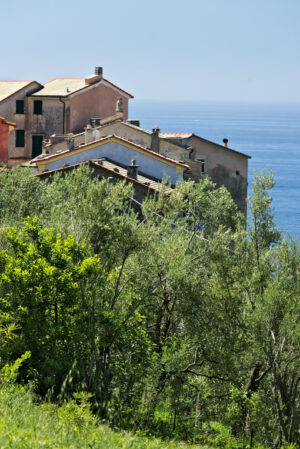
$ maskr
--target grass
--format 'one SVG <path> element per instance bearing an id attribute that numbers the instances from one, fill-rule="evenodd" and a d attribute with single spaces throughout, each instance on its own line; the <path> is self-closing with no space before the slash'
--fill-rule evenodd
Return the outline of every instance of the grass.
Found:
<path id="1" fill-rule="evenodd" d="M 100 425 L 88 410 L 87 403 L 84 399 L 79 407 L 73 400 L 61 406 L 48 403 L 35 404 L 33 394 L 27 389 L 13 385 L 0 387 L 0 449 L 28 449 L 62 449 L 66 448 L 71 449 L 130 449 L 206 449 L 202 446 L 182 444 L 175 442 L 164 442 L 158 439 L 153 439 L 124 432 L 116 432 L 104 425 Z"/>

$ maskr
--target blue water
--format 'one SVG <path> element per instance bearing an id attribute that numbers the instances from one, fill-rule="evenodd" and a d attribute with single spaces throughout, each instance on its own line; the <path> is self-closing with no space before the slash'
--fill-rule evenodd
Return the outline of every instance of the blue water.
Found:
<path id="1" fill-rule="evenodd" d="M 151 129 L 157 124 L 162 132 L 192 132 L 200 136 L 221 144 L 224 137 L 229 139 L 228 146 L 251 156 L 249 163 L 249 187 L 253 178 L 253 170 L 270 168 L 274 174 L 276 185 L 272 191 L 273 205 L 277 227 L 285 234 L 296 235 L 300 240 L 300 104 L 227 103 L 211 102 L 191 102 L 140 100 L 132 100 L 130 107 L 130 118 L 140 119 L 141 126 L 147 129 Z"/>

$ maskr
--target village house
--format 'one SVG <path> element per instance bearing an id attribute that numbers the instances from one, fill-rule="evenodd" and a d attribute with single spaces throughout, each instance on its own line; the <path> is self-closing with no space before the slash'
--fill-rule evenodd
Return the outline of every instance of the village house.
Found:
<path id="1" fill-rule="evenodd" d="M 28 95 L 33 93 L 42 88 L 42 85 L 35 81 L 0 81 L 0 116 L 7 118 L 5 119 L 16 124 L 15 131 L 10 133 L 8 141 L 8 148 L 5 149 L 5 157 L 0 156 L 0 162 L 4 162 L 11 166 L 19 164 L 31 158 L 31 153 L 28 152 L 27 145 L 31 138 L 31 131 L 28 118 Z"/>
<path id="2" fill-rule="evenodd" d="M 78 168 L 83 165 L 88 165 L 92 170 L 93 176 L 97 177 L 99 180 L 106 179 L 108 183 L 112 185 L 119 181 L 123 181 L 132 184 L 134 191 L 132 201 L 133 199 L 133 206 L 140 215 L 141 209 L 141 204 L 144 198 L 158 193 L 162 191 L 162 186 L 159 182 L 141 174 L 139 171 L 139 166 L 136 165 L 135 160 L 132 160 L 130 165 L 126 167 L 117 164 L 106 158 L 100 158 L 96 160 L 91 160 L 71 165 L 66 165 L 61 168 L 49 171 L 44 171 L 35 175 L 35 176 L 45 180 L 51 178 L 54 174 L 59 173 L 62 175 Z M 168 186 L 163 191 L 168 194 L 174 189 Z"/>
<path id="3" fill-rule="evenodd" d="M 162 141 L 167 141 L 185 148 L 189 151 L 190 160 L 188 162 L 191 172 L 198 174 L 199 169 L 197 164 L 201 163 L 201 176 L 208 175 L 218 187 L 225 186 L 232 196 L 240 210 L 246 214 L 247 208 L 248 169 L 248 160 L 250 156 L 232 149 L 228 147 L 228 138 L 223 138 L 223 145 L 216 143 L 200 137 L 192 133 L 160 133 L 160 137 Z"/>
<path id="4" fill-rule="evenodd" d="M 65 150 L 51 155 L 43 154 L 37 157 L 31 162 L 31 166 L 36 168 L 37 172 L 36 176 L 43 178 L 51 176 L 55 173 L 59 172 L 63 173 L 78 167 L 81 164 L 89 164 L 98 178 L 107 178 L 110 183 L 116 180 L 125 180 L 133 184 L 135 200 L 140 201 L 149 194 L 159 192 L 162 188 L 160 184 L 165 178 L 173 187 L 179 182 L 183 180 L 184 173 L 189 167 L 184 164 L 161 155 L 143 147 L 116 136 L 106 136 L 92 142 L 80 145 L 74 148 Z M 171 187 L 167 186 L 169 192 Z"/>
<path id="5" fill-rule="evenodd" d="M 174 160 L 183 162 L 190 168 L 184 172 L 184 179 L 191 179 L 197 181 L 206 176 L 210 177 L 218 187 L 223 185 L 229 190 L 240 210 L 245 213 L 247 208 L 248 162 L 249 156 L 229 148 L 227 139 L 223 140 L 223 145 L 218 144 L 190 133 L 161 133 L 158 127 L 154 127 L 151 131 L 141 128 L 138 120 L 105 120 L 101 121 L 99 126 L 88 124 L 84 133 L 51 139 L 43 150 L 50 154 L 91 142 L 109 135 L 115 135 Z"/>
<path id="6" fill-rule="evenodd" d="M 182 173 L 182 179 L 190 179 L 197 181 L 206 176 L 210 177 L 218 187 L 224 185 L 232 195 L 240 210 L 246 214 L 246 206 L 248 175 L 248 156 L 228 147 L 228 140 L 224 139 L 222 145 L 215 143 L 191 133 L 171 133 L 161 132 L 157 126 L 151 131 L 141 128 L 138 120 L 128 120 L 128 102 L 132 95 L 103 78 L 103 67 L 95 67 L 94 75 L 83 78 L 57 78 L 42 85 L 34 81 L 20 81 L 0 82 L 0 113 L 9 121 L 16 123 L 15 132 L 10 130 L 7 141 L 8 149 L 2 151 L 1 161 L 7 163 L 10 167 L 33 159 L 38 164 L 39 170 L 55 170 L 63 168 L 58 164 L 54 167 L 48 162 L 43 165 L 41 161 L 54 156 L 56 161 L 61 160 L 61 151 L 68 160 L 65 164 L 74 165 L 87 160 L 90 155 L 87 146 L 101 141 L 102 153 L 95 158 L 109 158 L 111 162 L 126 169 L 132 159 L 136 161 L 145 175 L 156 181 L 162 180 L 166 175 L 174 186 L 178 179 L 169 173 L 170 169 L 163 170 L 153 163 L 153 153 L 184 165 L 185 169 Z M 148 151 L 146 163 L 133 155 L 127 157 L 129 143 Z M 111 148 L 107 141 L 103 144 L 103 138 L 122 139 L 124 145 L 117 143 L 123 150 L 113 152 L 112 156 L 103 148 Z M 83 159 L 70 158 L 65 153 L 84 147 L 85 151 L 77 152 L 84 154 Z M 154 165 L 158 171 L 153 171 Z"/>
<path id="7" fill-rule="evenodd" d="M 133 96 L 104 78 L 102 67 L 96 67 L 93 75 L 83 78 L 57 78 L 48 82 L 43 86 L 35 81 L 0 81 L 0 115 L 4 116 L 9 120 L 16 122 L 16 128 L 14 140 L 10 138 L 8 153 L 8 165 L 13 166 L 38 156 L 42 151 L 42 143 L 44 139 L 48 139 L 51 135 L 63 135 L 67 133 L 77 133 L 83 130 L 84 126 L 92 119 L 97 123 L 100 119 L 107 118 L 127 120 L 128 116 L 128 102 Z"/>
<path id="8" fill-rule="evenodd" d="M 39 173 L 56 170 L 68 166 L 75 165 L 82 162 L 93 161 L 105 158 L 123 167 L 132 171 L 133 164 L 139 172 L 148 178 L 161 182 L 165 178 L 173 186 L 178 182 L 183 180 L 184 173 L 189 167 L 183 163 L 176 161 L 119 137 L 111 135 L 80 146 L 50 155 L 45 154 L 38 157 L 31 161 L 31 165 L 36 165 Z M 131 163 L 134 159 L 134 164 Z"/>

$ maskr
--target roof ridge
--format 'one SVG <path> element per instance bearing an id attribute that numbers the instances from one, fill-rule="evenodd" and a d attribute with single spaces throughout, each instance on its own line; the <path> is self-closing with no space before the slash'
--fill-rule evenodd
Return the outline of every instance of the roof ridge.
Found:
<path id="1" fill-rule="evenodd" d="M 11 97 L 23 89 L 34 83 L 38 84 L 42 89 L 43 87 L 43 85 L 42 85 L 38 82 L 35 80 L 25 80 L 23 81 L 0 81 L 0 83 L 14 82 L 17 83 L 27 83 L 22 86 L 17 86 L 13 92 L 12 92 L 5 96 L 7 97 L 0 98 L 0 103 Z"/>
<path id="2" fill-rule="evenodd" d="M 103 81 L 108 83 L 112 86 L 129 96 L 129 97 L 134 98 L 134 96 L 128 92 L 118 86 L 110 81 L 104 78 L 101 78 L 100 81 Z"/>
<path id="3" fill-rule="evenodd" d="M 63 77 L 57 77 L 53 78 L 45 83 L 43 84 L 47 84 L 53 81 L 57 80 L 61 80 L 65 79 L 67 80 L 71 79 L 78 80 L 83 80 L 86 78 L 79 78 Z"/>
<path id="4" fill-rule="evenodd" d="M 193 133 L 189 131 L 187 132 L 179 132 L 181 133 L 175 132 L 159 132 L 159 134 L 165 134 L 178 135 L 191 134 Z"/>
<path id="5" fill-rule="evenodd" d="M 0 80 L 0 82 L 26 82 L 28 83 L 36 81 L 34 80 Z"/>

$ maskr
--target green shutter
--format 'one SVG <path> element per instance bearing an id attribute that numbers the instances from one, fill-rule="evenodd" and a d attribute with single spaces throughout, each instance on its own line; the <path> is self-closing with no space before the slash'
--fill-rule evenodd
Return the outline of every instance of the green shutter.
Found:
<path id="1" fill-rule="evenodd" d="M 24 100 L 16 100 L 16 114 L 24 114 Z"/>
<path id="2" fill-rule="evenodd" d="M 25 131 L 23 130 L 16 130 L 16 147 L 24 147 L 25 145 Z"/>
<path id="3" fill-rule="evenodd" d="M 43 114 L 42 113 L 42 103 L 44 103 L 40 100 L 35 100 L 34 103 L 34 114 L 39 115 Z"/>

